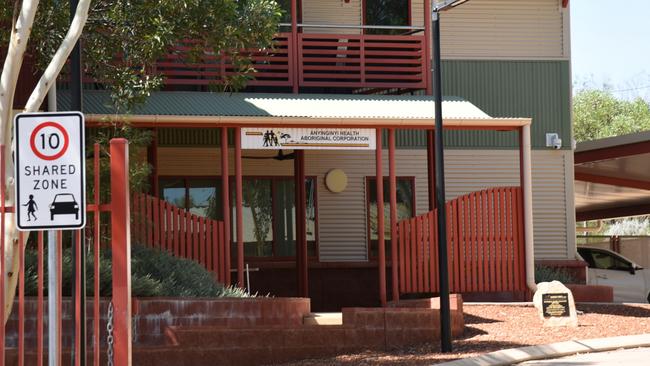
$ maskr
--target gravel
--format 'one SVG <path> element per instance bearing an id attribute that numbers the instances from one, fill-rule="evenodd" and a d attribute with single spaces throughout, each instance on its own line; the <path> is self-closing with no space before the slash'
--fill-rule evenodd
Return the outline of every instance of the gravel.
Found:
<path id="1" fill-rule="evenodd" d="M 396 349 L 389 352 L 369 351 L 323 359 L 304 360 L 297 362 L 282 364 L 286 366 L 336 365 L 429 365 L 478 355 L 484 353 L 510 348 L 572 340 L 650 333 L 650 305 L 640 304 L 610 305 L 578 304 L 577 309 L 583 313 L 578 314 L 579 327 L 575 328 L 564 327 L 550 328 L 542 327 L 535 308 L 531 306 L 497 305 L 464 305 L 466 328 L 463 336 L 453 341 L 453 353 L 441 354 L 439 344 L 414 347 L 406 349 Z"/>

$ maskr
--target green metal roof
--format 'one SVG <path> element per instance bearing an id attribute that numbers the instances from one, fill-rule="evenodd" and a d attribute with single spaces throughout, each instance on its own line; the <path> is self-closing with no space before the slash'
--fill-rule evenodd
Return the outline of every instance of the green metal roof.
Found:
<path id="1" fill-rule="evenodd" d="M 434 101 L 432 96 L 343 95 L 325 94 L 282 94 L 236 93 L 186 92 L 156 92 L 149 97 L 144 104 L 136 108 L 132 114 L 145 115 L 191 116 L 243 116 L 260 117 L 264 116 L 279 117 L 330 118 L 350 118 L 387 119 L 391 118 L 410 119 L 426 119 L 434 117 Z M 443 103 L 443 119 L 487 119 L 491 117 L 468 101 L 454 97 L 446 97 Z M 84 91 L 84 113 L 93 114 L 114 114 L 109 95 L 106 91 Z M 58 110 L 66 110 L 70 104 L 70 94 L 62 90 L 58 95 Z"/>

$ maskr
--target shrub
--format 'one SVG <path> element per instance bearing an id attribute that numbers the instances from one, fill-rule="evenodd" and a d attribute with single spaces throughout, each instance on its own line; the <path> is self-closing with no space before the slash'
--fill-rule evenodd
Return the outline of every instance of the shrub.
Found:
<path id="1" fill-rule="evenodd" d="M 545 282 L 549 282 L 555 280 L 562 282 L 563 284 L 572 283 L 576 283 L 575 277 L 564 268 L 552 267 L 545 266 L 539 265 L 535 265 L 535 283 Z"/>
<path id="2" fill-rule="evenodd" d="M 242 289 L 224 286 L 216 281 L 211 273 L 194 261 L 175 257 L 166 252 L 151 248 L 135 245 L 131 249 L 131 276 L 132 296 L 139 297 L 248 297 L 249 295 Z M 37 296 L 37 251 L 33 248 L 28 247 L 25 253 L 25 292 L 27 296 Z M 110 296 L 112 288 L 112 275 L 111 250 L 105 249 L 100 252 L 100 296 Z M 63 296 L 70 296 L 72 285 L 72 253 L 71 248 L 64 248 L 62 259 L 62 276 Z M 86 290 L 88 296 L 94 296 L 94 276 L 93 265 L 94 255 L 91 250 L 86 257 L 86 267 L 87 271 Z M 44 283 L 47 284 L 47 253 L 44 253 Z M 48 288 L 45 288 L 45 296 Z"/>

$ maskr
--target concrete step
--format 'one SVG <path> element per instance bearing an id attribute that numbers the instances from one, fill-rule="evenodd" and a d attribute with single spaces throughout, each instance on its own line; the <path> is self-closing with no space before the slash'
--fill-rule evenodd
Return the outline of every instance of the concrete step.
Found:
<path id="1" fill-rule="evenodd" d="M 303 325 L 342 325 L 343 323 L 342 313 L 338 312 L 333 313 L 311 313 L 303 318 Z"/>

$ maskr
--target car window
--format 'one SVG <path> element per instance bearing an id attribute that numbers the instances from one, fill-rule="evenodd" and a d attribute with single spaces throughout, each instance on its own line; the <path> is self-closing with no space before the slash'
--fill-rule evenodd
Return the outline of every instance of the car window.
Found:
<path id="1" fill-rule="evenodd" d="M 587 262 L 589 268 L 595 268 L 595 265 L 594 260 L 591 254 L 591 250 L 587 248 L 578 248 L 578 252 L 583 259 Z"/>
<path id="2" fill-rule="evenodd" d="M 606 252 L 596 251 L 592 251 L 592 257 L 594 262 L 595 268 L 602 269 L 617 270 L 621 270 L 628 271 L 632 269 L 630 262 L 625 261 L 618 257 Z"/>
<path id="3" fill-rule="evenodd" d="M 57 202 L 74 202 L 74 196 L 72 195 L 57 195 L 54 201 Z"/>

